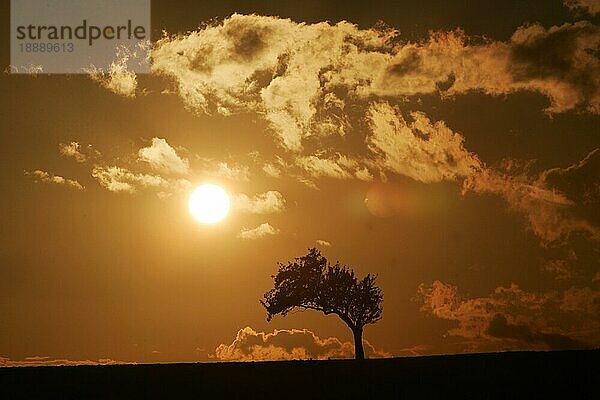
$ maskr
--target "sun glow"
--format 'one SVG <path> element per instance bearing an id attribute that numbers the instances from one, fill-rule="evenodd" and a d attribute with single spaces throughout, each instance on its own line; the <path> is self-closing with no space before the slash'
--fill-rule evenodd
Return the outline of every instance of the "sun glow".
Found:
<path id="1" fill-rule="evenodd" d="M 230 208 L 230 202 L 229 197 L 225 190 L 219 186 L 212 184 L 203 184 L 193 191 L 189 198 L 188 204 L 189 210 L 193 217 L 200 222 L 207 224 L 213 224 L 222 220 L 227 214 Z"/>

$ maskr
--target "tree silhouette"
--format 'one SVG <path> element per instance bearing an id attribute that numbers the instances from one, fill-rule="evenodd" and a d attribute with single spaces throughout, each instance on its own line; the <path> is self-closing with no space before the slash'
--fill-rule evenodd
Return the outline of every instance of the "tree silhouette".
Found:
<path id="1" fill-rule="evenodd" d="M 278 263 L 279 269 L 276 276 L 272 276 L 275 286 L 264 294 L 264 300 L 260 301 L 267 311 L 267 322 L 279 314 L 283 316 L 295 309 L 322 311 L 325 315 L 336 314 L 353 332 L 356 359 L 364 359 L 364 352 L 362 340 L 363 327 L 368 324 L 372 324 L 382 319 L 382 305 L 383 298 L 380 288 L 375 285 L 376 275 L 368 274 L 359 281 L 352 270 L 338 262 L 334 265 L 330 264 L 317 248 L 310 248 L 307 254 L 285 264 Z"/>

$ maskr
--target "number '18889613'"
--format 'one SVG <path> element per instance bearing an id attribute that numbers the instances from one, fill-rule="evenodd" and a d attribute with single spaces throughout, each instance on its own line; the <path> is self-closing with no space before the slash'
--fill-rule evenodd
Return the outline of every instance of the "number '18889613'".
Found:
<path id="1" fill-rule="evenodd" d="M 40 43 L 35 42 L 33 43 L 21 43 L 19 44 L 21 52 L 32 53 L 54 53 L 69 52 L 69 53 L 74 51 L 74 43 L 70 42 L 64 43 L 44 43 L 46 42 Z"/>

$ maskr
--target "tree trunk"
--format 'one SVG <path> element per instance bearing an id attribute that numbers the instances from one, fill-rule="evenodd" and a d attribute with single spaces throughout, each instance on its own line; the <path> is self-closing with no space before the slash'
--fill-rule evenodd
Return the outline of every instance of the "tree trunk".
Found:
<path id="1" fill-rule="evenodd" d="M 362 327 L 357 327 L 352 330 L 353 331 L 355 350 L 355 359 L 360 360 L 364 360 L 364 352 L 362 338 Z"/>

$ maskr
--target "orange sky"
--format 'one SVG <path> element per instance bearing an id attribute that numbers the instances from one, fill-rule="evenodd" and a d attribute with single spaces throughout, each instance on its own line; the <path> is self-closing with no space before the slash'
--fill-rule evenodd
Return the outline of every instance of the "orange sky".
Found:
<path id="1" fill-rule="evenodd" d="M 600 345 L 600 216 L 600 143 L 598 136 L 600 106 L 598 2 L 556 1 L 506 3 L 425 1 L 412 5 L 373 1 L 360 6 L 311 1 L 277 6 L 268 2 L 152 2 L 152 74 L 116 73 L 94 79 L 86 75 L 1 75 L 0 80 L 2 119 L 0 259 L 0 364 L 88 361 L 166 362 L 229 359 L 352 357 L 351 334 L 340 320 L 311 312 L 295 313 L 268 323 L 259 299 L 270 286 L 278 265 L 317 245 L 328 259 L 350 265 L 360 275 L 377 273 L 384 296 L 384 320 L 365 329 L 368 357 L 517 349 L 592 347 Z M 207 180 L 221 185 L 231 196 L 232 210 L 221 223 L 201 225 L 188 214 L 187 199 L 192 189 Z M 2 18 L 9 20 L 8 5 L 2 2 Z M 6 49 L 2 59 L 6 67 L 10 63 Z"/>

